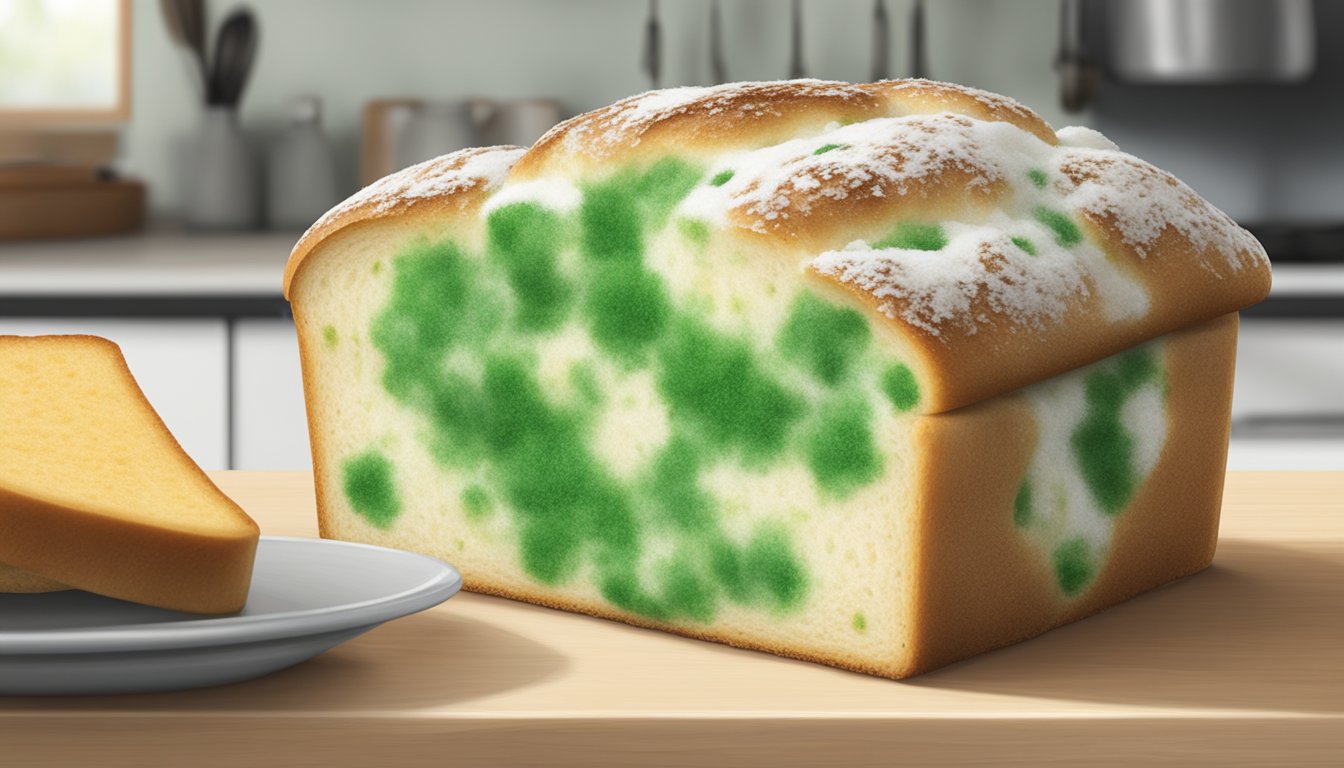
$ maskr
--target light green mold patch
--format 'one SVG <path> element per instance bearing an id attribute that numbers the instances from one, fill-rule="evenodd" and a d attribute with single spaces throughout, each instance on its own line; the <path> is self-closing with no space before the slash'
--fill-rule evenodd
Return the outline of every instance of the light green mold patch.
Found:
<path id="1" fill-rule="evenodd" d="M 709 182 L 712 186 L 719 187 L 725 185 L 735 176 L 735 170 L 727 169 L 729 170 L 724 170 L 714 175 Z"/>
<path id="2" fill-rule="evenodd" d="M 1033 186 L 1039 189 L 1044 189 L 1047 185 L 1048 181 L 1048 177 L 1044 169 L 1034 168 L 1028 171 L 1028 177 Z"/>
<path id="3" fill-rule="evenodd" d="M 1080 243 L 1083 239 L 1081 231 L 1072 217 L 1065 213 L 1039 205 L 1033 212 L 1034 218 L 1053 232 L 1056 242 L 1063 247 L 1071 247 Z"/>
<path id="4" fill-rule="evenodd" d="M 1140 388 L 1158 375 L 1158 368 L 1151 351 L 1145 348 L 1137 348 L 1116 356 L 1114 366 L 1108 366 L 1089 374 L 1085 381 L 1087 406 L 1087 415 L 1071 436 L 1071 447 L 1082 474 L 1095 500 L 1106 513 L 1115 515 L 1126 506 L 1140 483 L 1134 455 L 1136 438 L 1128 432 L 1121 419 L 1125 404 Z"/>
<path id="5" fill-rule="evenodd" d="M 857 399 L 837 401 L 822 409 L 816 422 L 809 431 L 804 445 L 808 465 L 824 493 L 837 498 L 844 498 L 880 477 L 882 470 L 882 460 L 875 443 L 871 428 L 871 410 L 866 400 Z"/>
<path id="6" fill-rule="evenodd" d="M 479 485 L 471 485 L 462 491 L 460 499 L 463 511 L 468 519 L 477 521 L 489 518 L 494 510 L 494 503 L 485 489 Z"/>
<path id="7" fill-rule="evenodd" d="M 915 408 L 920 400 L 920 391 L 918 381 L 913 371 L 909 366 L 902 363 L 897 363 L 887 367 L 883 372 L 880 381 L 881 389 L 893 407 L 899 412 L 907 412 Z"/>
<path id="8" fill-rule="evenodd" d="M 1038 255 L 1038 251 L 1034 243 L 1029 238 L 1018 236 L 1013 236 L 1011 241 L 1015 246 L 1029 255 L 1034 256 Z"/>
<path id="9" fill-rule="evenodd" d="M 1014 500 L 1013 509 L 1013 519 L 1016 526 L 1020 528 L 1024 528 L 1030 525 L 1033 519 L 1033 496 L 1032 487 L 1029 479 L 1024 479 L 1021 484 Z"/>
<path id="10" fill-rule="evenodd" d="M 849 145 L 834 143 L 827 143 L 813 151 L 812 155 L 821 155 L 834 150 L 847 147 Z"/>
<path id="11" fill-rule="evenodd" d="M 867 319 L 856 310 L 838 306 L 820 299 L 810 292 L 804 290 L 795 301 L 777 339 L 777 346 L 784 357 L 800 365 L 826 385 L 835 386 L 845 379 L 868 347 L 870 332 Z"/>
<path id="12" fill-rule="evenodd" d="M 698 219 L 682 218 L 677 221 L 678 230 L 684 238 L 698 248 L 703 249 L 708 243 L 711 237 L 711 232 L 708 224 L 704 221 Z"/>
<path id="13" fill-rule="evenodd" d="M 938 251 L 945 247 L 948 241 L 943 226 L 936 223 L 902 222 L 886 237 L 876 243 L 875 248 L 895 248 L 925 251 Z"/>
<path id="14" fill-rule="evenodd" d="M 867 628 L 867 621 L 865 615 L 861 612 L 857 612 L 853 615 L 851 624 L 855 631 L 861 633 L 865 632 Z"/>
<path id="15" fill-rule="evenodd" d="M 401 502 L 394 482 L 392 465 L 382 453 L 375 450 L 370 450 L 345 460 L 342 465 L 343 490 L 352 509 L 370 524 L 381 529 L 390 528 L 401 512 Z"/>
<path id="16" fill-rule="evenodd" d="M 337 345 L 339 340 L 336 328 L 332 325 L 328 324 L 322 328 L 322 335 L 324 343 L 328 349 L 334 349 Z"/>
<path id="17" fill-rule="evenodd" d="M 1069 596 L 1073 596 L 1081 592 L 1096 576 L 1096 558 L 1086 541 L 1081 536 L 1063 541 L 1055 548 L 1052 555 L 1053 565 L 1057 581 L 1062 591 Z"/>

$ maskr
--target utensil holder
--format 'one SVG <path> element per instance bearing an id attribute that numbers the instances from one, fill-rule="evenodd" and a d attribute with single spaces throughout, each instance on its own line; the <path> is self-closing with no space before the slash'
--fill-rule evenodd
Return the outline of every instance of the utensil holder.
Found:
<path id="1" fill-rule="evenodd" d="M 236 109 L 225 106 L 207 106 L 193 141 L 185 199 L 185 221 L 190 226 L 203 229 L 248 229 L 256 226 L 258 218 L 258 178 L 253 154 L 240 128 Z"/>

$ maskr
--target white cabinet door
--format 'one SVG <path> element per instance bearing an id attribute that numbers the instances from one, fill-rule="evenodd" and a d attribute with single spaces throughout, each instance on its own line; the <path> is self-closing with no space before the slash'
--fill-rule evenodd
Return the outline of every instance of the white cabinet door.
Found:
<path id="1" fill-rule="evenodd" d="M 1344 418 L 1344 320 L 1324 319 L 1250 319 L 1242 319 L 1240 326 L 1233 410 L 1234 418 L 1313 417 Z"/>
<path id="2" fill-rule="evenodd" d="M 224 469 L 227 463 L 227 405 L 226 376 L 228 357 L 225 322 L 219 319 L 20 318 L 0 318 L 0 334 L 36 335 L 49 334 L 91 334 L 111 339 L 121 347 L 129 367 L 146 396 L 187 453 L 204 469 Z"/>
<path id="3" fill-rule="evenodd" d="M 1233 408 L 1233 429 L 1228 464 L 1231 470 L 1344 470 L 1344 319 L 1275 319 L 1243 318 L 1240 328 Z"/>
<path id="4" fill-rule="evenodd" d="M 235 356 L 234 380 L 235 456 L 236 468 L 246 470 L 284 470 L 307 469 L 311 466 L 297 337 L 292 321 L 285 319 L 245 319 L 236 321 L 234 330 Z"/>

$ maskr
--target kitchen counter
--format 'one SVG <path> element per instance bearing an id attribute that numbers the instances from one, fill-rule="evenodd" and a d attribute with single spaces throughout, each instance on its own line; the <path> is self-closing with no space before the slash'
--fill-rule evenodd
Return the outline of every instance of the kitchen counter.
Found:
<path id="1" fill-rule="evenodd" d="M 955 764 L 1337 764 L 1344 753 L 1344 560 L 1344 473 L 1236 473 L 1229 475 L 1219 551 L 1214 568 L 1042 637 L 904 682 L 879 679 L 483 596 L 463 594 L 432 610 L 381 627 L 312 661 L 260 680 L 213 689 L 170 694 L 72 698 L 0 698 L 0 745 L 8 763 L 236 766 L 244 765 L 395 766 L 437 763 L 507 765 L 888 765 L 907 762 Z M 315 535 L 311 478 L 305 474 L 220 473 L 214 478 L 257 518 L 265 534 Z"/>
<path id="2" fill-rule="evenodd" d="M 281 294 L 284 265 L 300 233 L 286 232 L 225 233 L 211 234 L 169 229 L 155 229 L 131 236 L 62 241 L 40 241 L 0 244 L 0 315 L 19 316 L 199 316 L 203 315 L 270 316 L 287 313 L 288 307 Z"/>

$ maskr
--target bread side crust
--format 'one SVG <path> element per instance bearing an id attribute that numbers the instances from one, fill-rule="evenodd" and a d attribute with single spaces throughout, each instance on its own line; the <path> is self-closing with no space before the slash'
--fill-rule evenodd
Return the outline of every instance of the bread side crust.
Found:
<path id="1" fill-rule="evenodd" d="M 1238 316 L 1233 312 L 1199 327 L 1167 336 L 1165 361 L 1170 388 L 1166 442 L 1158 464 L 1116 520 L 1108 554 L 1094 581 L 1079 598 L 1068 600 L 1057 586 L 1048 558 L 1013 526 L 1013 501 L 1031 455 L 1031 442 L 1006 424 L 997 429 L 956 423 L 961 415 L 981 412 L 988 403 L 944 415 L 927 417 L 925 503 L 918 535 L 923 583 L 919 589 L 915 673 L 921 673 L 985 651 L 1019 642 L 1088 616 L 1168 582 L 1201 571 L 1211 563 L 1216 543 L 1226 455 Z M 939 471 L 937 467 L 976 467 L 974 474 Z"/>
<path id="2" fill-rule="evenodd" d="M 248 515 L 212 483 L 204 471 L 188 458 L 181 465 L 182 470 L 197 475 L 236 513 L 237 531 L 232 534 L 208 535 L 166 529 L 131 520 L 117 519 L 54 503 L 0 487 L 0 562 L 55 584 L 158 607 L 203 614 L 225 614 L 240 611 L 248 593 L 259 528 Z M 115 375 L 123 376 L 138 407 L 153 411 L 115 343 L 95 336 L 64 336 L 60 337 L 0 337 L 0 342 L 33 344 L 56 343 L 93 345 L 113 360 Z M 184 458 L 186 453 L 160 419 L 155 419 L 156 427 Z"/>

